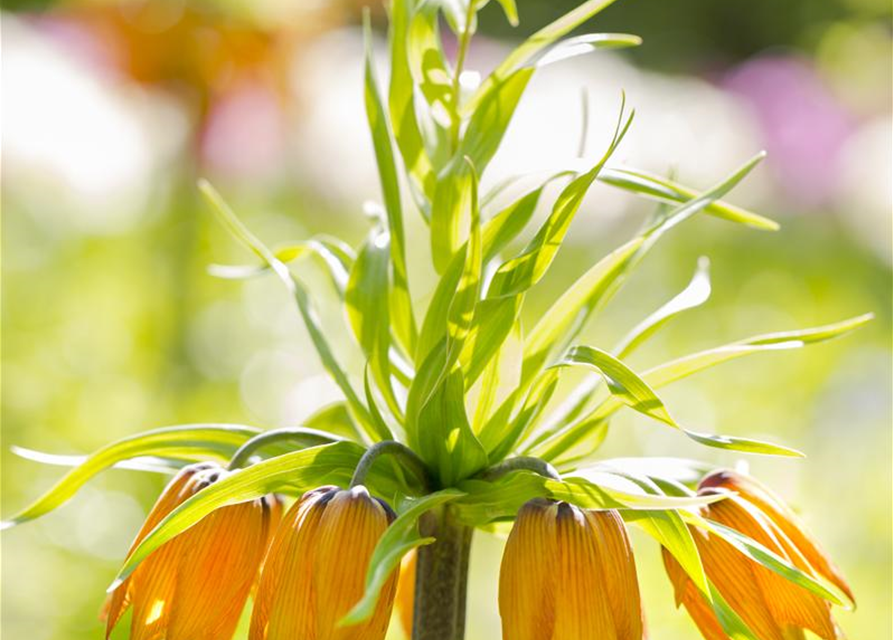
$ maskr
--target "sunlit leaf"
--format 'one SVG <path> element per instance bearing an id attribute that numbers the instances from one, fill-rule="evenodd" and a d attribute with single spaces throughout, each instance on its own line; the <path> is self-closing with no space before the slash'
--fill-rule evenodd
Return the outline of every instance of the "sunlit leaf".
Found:
<path id="1" fill-rule="evenodd" d="M 414 352 L 417 331 L 409 293 L 405 249 L 405 239 L 401 198 L 387 115 L 379 93 L 372 60 L 370 27 L 367 16 L 365 23 L 366 52 L 365 57 L 365 98 L 367 118 L 372 136 L 387 217 L 387 224 L 390 236 L 390 251 L 393 270 L 393 286 L 388 293 L 389 304 L 393 309 L 392 320 L 394 333 L 406 352 Z"/>
<path id="2" fill-rule="evenodd" d="M 664 202 L 681 203 L 696 197 L 697 191 L 644 171 L 622 168 L 606 167 L 599 176 L 599 180 L 610 185 Z M 710 204 L 704 208 L 706 214 L 763 230 L 776 230 L 780 227 L 775 221 L 722 201 L 718 201 Z"/>
<path id="3" fill-rule="evenodd" d="M 718 200 L 740 182 L 763 158 L 765 154 L 758 154 L 713 188 L 681 205 L 649 227 L 643 232 L 601 260 L 584 274 L 562 295 L 530 333 L 522 378 L 522 383 L 529 383 L 547 361 L 551 353 L 557 348 L 564 348 L 581 331 L 590 317 L 613 297 L 627 279 L 631 272 L 666 232 Z"/>
<path id="4" fill-rule="evenodd" d="M 199 188 L 224 226 L 241 242 L 274 271 L 294 298 L 321 362 L 326 370 L 344 394 L 351 412 L 355 415 L 359 423 L 367 430 L 365 434 L 358 432 L 358 437 L 375 433 L 376 427 L 367 409 L 353 388 L 345 372 L 337 360 L 321 328 L 321 323 L 304 286 L 274 254 L 255 236 L 245 226 L 209 182 L 202 179 L 199 183 Z"/>
<path id="5" fill-rule="evenodd" d="M 391 411 L 397 419 L 402 418 L 402 410 L 394 393 L 391 377 L 390 361 L 391 327 L 388 296 L 389 288 L 388 268 L 390 263 L 390 236 L 387 231 L 373 230 L 362 247 L 352 270 L 345 297 L 347 315 L 354 333 L 368 360 L 373 375 Z M 379 421 L 373 420 L 378 438 L 384 440 L 392 437 L 389 429 Z"/>
<path id="6" fill-rule="evenodd" d="M 643 40 L 638 36 L 620 33 L 593 33 L 568 38 L 557 42 L 531 58 L 526 64 L 530 66 L 540 67 L 603 49 L 612 49 L 639 46 Z"/>
<path id="7" fill-rule="evenodd" d="M 485 99 L 495 86 L 510 76 L 512 72 L 526 64 L 540 52 L 614 2 L 616 0 L 588 0 L 530 36 L 507 56 L 485 80 L 474 95 L 464 107 L 465 113 L 473 113 L 478 107 L 479 103 Z"/>
<path id="8" fill-rule="evenodd" d="M 38 518 L 56 509 L 73 497 L 82 486 L 97 474 L 124 461 L 151 456 L 170 458 L 228 460 L 238 447 L 261 431 L 257 428 L 239 425 L 219 425 L 210 424 L 169 427 L 153 430 L 122 439 L 105 446 L 89 456 L 79 465 L 70 471 L 40 498 L 11 518 L 2 523 L 3 529 Z"/>

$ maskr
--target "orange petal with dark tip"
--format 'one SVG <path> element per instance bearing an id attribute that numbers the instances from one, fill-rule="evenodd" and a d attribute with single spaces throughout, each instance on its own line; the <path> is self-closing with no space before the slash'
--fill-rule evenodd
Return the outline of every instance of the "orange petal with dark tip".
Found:
<path id="1" fill-rule="evenodd" d="M 555 544 L 555 514 L 558 506 L 544 500 L 532 500 L 524 505 L 518 513 L 504 551 L 500 572 L 499 593 L 499 606 L 504 640 L 538 640 L 551 638 L 554 629 L 556 580 L 554 573 L 558 561 Z"/>

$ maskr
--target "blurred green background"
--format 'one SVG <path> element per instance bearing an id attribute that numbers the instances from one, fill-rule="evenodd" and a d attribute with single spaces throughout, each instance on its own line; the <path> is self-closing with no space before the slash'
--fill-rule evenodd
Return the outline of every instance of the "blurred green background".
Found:
<path id="1" fill-rule="evenodd" d="M 361 99 L 359 1 L 287 3 L 277 1 L 14 1 L 3 2 L 2 505 L 7 516 L 38 495 L 65 471 L 13 456 L 11 445 L 58 453 L 83 453 L 142 429 L 191 422 L 241 422 L 267 427 L 296 424 L 318 407 L 337 398 L 287 297 L 271 279 L 229 283 L 207 275 L 207 264 L 248 259 L 212 221 L 193 189 L 197 176 L 209 176 L 259 234 L 273 245 L 327 231 L 354 243 L 364 235 L 362 203 L 379 197 Z M 670 431 L 630 415 L 619 416 L 602 450 L 603 456 L 676 455 L 747 466 L 795 505 L 852 581 L 860 609 L 837 617 L 852 639 L 891 638 L 891 172 L 891 28 L 890 3 L 880 0 L 632 0 L 617 2 L 590 27 L 642 34 L 645 46 L 620 55 L 600 54 L 548 68 L 534 81 L 490 176 L 561 165 L 575 155 L 580 127 L 580 86 L 588 87 L 591 107 L 589 154 L 601 152 L 623 88 L 640 115 L 618 159 L 705 188 L 762 147 L 771 158 L 732 199 L 778 219 L 781 232 L 760 232 L 700 218 L 673 232 L 585 336 L 586 342 L 609 346 L 633 324 L 686 285 L 700 255 L 711 257 L 714 295 L 706 305 L 669 325 L 631 364 L 640 368 L 694 350 L 757 333 L 823 324 L 872 310 L 878 317 L 869 327 L 838 342 L 736 362 L 667 389 L 663 395 L 682 422 L 707 430 L 774 439 L 807 452 L 807 460 L 748 458 L 699 448 Z M 102 636 L 98 615 L 104 591 L 165 478 L 113 470 L 99 477 L 57 513 L 2 535 L 2 630 L 6 639 L 77 640 Z M 592 192 L 550 276 L 527 298 L 530 317 L 546 311 L 557 289 L 634 232 L 652 206 L 599 187 Z M 519 29 L 507 28 L 496 5 L 485 8 L 469 65 L 486 71 L 503 54 L 506 41 L 528 33 L 575 5 L 572 1 L 521 0 Z M 674 604 L 653 543 L 634 537 L 650 632 L 665 640 L 693 638 L 693 627 Z M 499 637 L 495 598 L 501 540 L 481 533 L 473 549 L 469 639 Z M 413 265 L 427 264 L 421 226 L 417 219 L 409 227 Z M 430 276 L 420 266 L 410 276 L 422 304 Z M 325 319 L 336 337 L 340 320 L 333 304 Z"/>

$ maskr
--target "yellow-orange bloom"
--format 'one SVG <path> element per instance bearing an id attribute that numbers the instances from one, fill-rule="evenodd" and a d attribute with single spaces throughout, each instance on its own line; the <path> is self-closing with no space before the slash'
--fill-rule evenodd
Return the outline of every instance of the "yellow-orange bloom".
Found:
<path id="1" fill-rule="evenodd" d="M 250 640 L 382 640 L 386 633 L 394 599 L 398 575 L 395 571 L 383 588 L 375 612 L 369 620 L 356 625 L 339 627 L 338 623 L 363 596 L 366 573 L 376 544 L 394 517 L 389 507 L 369 495 L 362 486 L 346 490 L 326 486 L 306 493 L 286 514 L 275 535 L 266 560 L 255 602 L 249 636 Z"/>
<path id="2" fill-rule="evenodd" d="M 110 595 L 106 606 L 107 638 L 128 608 L 133 606 L 130 640 L 225 640 L 232 637 L 265 553 L 276 518 L 281 511 L 277 497 L 267 496 L 253 501 L 218 509 L 156 550 Z M 199 463 L 184 468 L 167 486 L 148 515 L 131 548 L 129 554 L 155 526 L 176 507 L 194 494 L 223 477 L 227 471 L 212 463 Z"/>
<path id="3" fill-rule="evenodd" d="M 793 637 L 802 637 L 802 630 L 810 630 L 824 640 L 835 640 L 842 636 L 831 615 L 830 603 L 744 556 L 719 537 L 691 527 L 707 575 L 722 596 L 761 640 L 783 640 Z M 720 492 L 729 493 L 728 498 L 702 508 L 705 517 L 743 533 L 810 575 L 823 576 L 852 598 L 852 592 L 840 573 L 800 523 L 788 506 L 768 489 L 751 478 L 729 471 L 719 471 L 706 476 L 699 485 L 699 495 L 712 495 Z M 710 640 L 728 640 L 712 609 L 684 571 L 667 551 L 663 550 L 664 563 L 675 590 L 677 606 L 684 605 L 704 637 Z"/>
<path id="4" fill-rule="evenodd" d="M 415 596 L 415 586 L 418 552 L 414 549 L 405 556 L 401 565 L 395 599 L 395 604 L 400 621 L 406 637 L 412 637 Z"/>
<path id="5" fill-rule="evenodd" d="M 634 559 L 624 524 L 618 512 L 587 510 L 562 502 L 556 503 L 536 498 L 526 504 L 519 512 L 506 546 L 500 573 L 499 604 L 504 640 L 643 640 L 644 627 Z"/>

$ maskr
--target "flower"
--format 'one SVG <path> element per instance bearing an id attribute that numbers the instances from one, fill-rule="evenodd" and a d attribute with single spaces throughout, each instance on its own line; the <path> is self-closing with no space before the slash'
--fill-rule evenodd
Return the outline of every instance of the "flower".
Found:
<path id="1" fill-rule="evenodd" d="M 829 602 L 775 573 L 743 555 L 717 536 L 691 526 L 707 577 L 726 601 L 761 640 L 783 640 L 808 629 L 824 640 L 833 640 L 843 637 L 831 615 Z M 727 499 L 703 507 L 703 514 L 706 518 L 741 532 L 808 574 L 825 578 L 853 599 L 852 592 L 839 571 L 804 528 L 792 510 L 775 494 L 752 478 L 730 471 L 719 471 L 707 475 L 699 485 L 698 495 L 728 494 Z M 664 548 L 663 556 L 666 569 L 675 590 L 677 606 L 684 605 L 704 637 L 710 640 L 726 640 L 730 637 L 724 632 L 711 607 L 675 559 Z"/>
<path id="2" fill-rule="evenodd" d="M 499 608 L 503 626 L 503 640 L 641 640 L 645 633 L 633 554 L 622 519 L 616 510 L 599 511 L 582 509 L 564 502 L 556 503 L 542 499 L 534 499 L 525 504 L 519 512 L 506 546 L 500 573 Z"/>
<path id="3" fill-rule="evenodd" d="M 395 603 L 401 624 L 406 637 L 411 637 L 413 624 L 415 595 L 415 586 L 418 552 L 414 549 L 405 556 L 401 565 L 395 599 Z"/>
<path id="4" fill-rule="evenodd" d="M 252 501 L 220 508 L 160 547 L 138 566 L 134 572 L 110 594 L 106 604 L 107 638 L 128 608 L 133 605 L 130 640 L 224 640 L 232 637 L 250 591 L 257 579 L 260 566 L 281 509 L 279 498 L 266 496 Z M 135 548 L 158 523 L 182 502 L 229 473 L 214 463 L 199 463 L 183 468 L 167 486 L 148 515 L 129 552 Z"/>
<path id="5" fill-rule="evenodd" d="M 366 573 L 376 544 L 395 516 L 385 503 L 373 498 L 362 485 L 346 490 L 325 486 L 306 493 L 286 514 L 275 535 L 262 574 L 254 606 L 249 635 L 250 640 L 380 640 L 385 636 L 393 605 L 398 575 L 396 570 L 382 589 L 376 609 L 369 620 L 355 625 L 340 627 L 339 622 L 361 598 L 364 592 Z"/>

